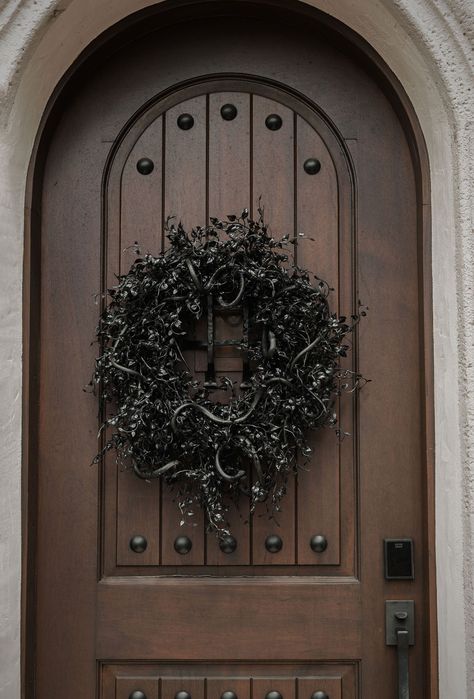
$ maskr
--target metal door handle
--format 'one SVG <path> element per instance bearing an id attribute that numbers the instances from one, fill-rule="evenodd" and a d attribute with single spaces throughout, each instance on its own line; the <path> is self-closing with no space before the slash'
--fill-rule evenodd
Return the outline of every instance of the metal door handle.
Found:
<path id="1" fill-rule="evenodd" d="M 386 641 L 387 645 L 396 645 L 397 649 L 398 681 L 398 699 L 409 699 L 409 647 L 414 644 L 414 602 L 410 600 L 406 601 L 396 600 L 396 601 L 386 601 Z"/>
<path id="2" fill-rule="evenodd" d="M 409 699 L 409 663 L 408 659 L 409 639 L 409 634 L 407 630 L 399 629 L 397 632 L 397 644 L 398 666 L 398 699 Z"/>

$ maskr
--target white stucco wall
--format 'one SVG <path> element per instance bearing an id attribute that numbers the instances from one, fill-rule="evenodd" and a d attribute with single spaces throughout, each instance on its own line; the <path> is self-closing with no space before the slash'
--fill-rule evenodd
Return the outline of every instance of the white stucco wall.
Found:
<path id="1" fill-rule="evenodd" d="M 440 680 L 441 696 L 466 699 L 474 697 L 474 390 L 469 392 L 474 383 L 474 271 L 472 133 L 474 83 L 472 68 L 472 33 L 474 29 L 474 2 L 467 0 L 307 0 L 351 27 L 374 47 L 402 82 L 415 108 L 428 145 L 432 182 L 436 446 L 436 505 Z M 20 508 L 22 307 L 21 301 L 25 179 L 32 146 L 46 102 L 61 76 L 91 39 L 128 14 L 152 3 L 146 0 L 4 0 L 0 12 L 0 520 L 0 699 L 20 698 L 20 630 L 21 512 Z"/>

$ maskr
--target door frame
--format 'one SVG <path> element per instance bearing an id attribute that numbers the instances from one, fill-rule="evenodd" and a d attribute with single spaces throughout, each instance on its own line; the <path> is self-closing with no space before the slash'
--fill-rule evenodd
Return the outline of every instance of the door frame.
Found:
<path id="1" fill-rule="evenodd" d="M 41 199 L 43 172 L 51 138 L 69 94 L 79 86 L 90 70 L 97 66 L 116 48 L 154 27 L 178 20 L 185 11 L 188 18 L 194 13 L 200 17 L 206 12 L 215 13 L 219 6 L 230 6 L 244 12 L 251 6 L 260 12 L 285 13 L 296 21 L 314 21 L 323 26 L 345 50 L 369 72 L 391 102 L 403 127 L 411 150 L 415 173 L 418 207 L 418 236 L 420 267 L 419 273 L 422 332 L 420 347 L 423 369 L 420 402 L 424 419 L 422 463 L 423 467 L 424 495 L 423 507 L 426 537 L 424 548 L 424 560 L 427 577 L 424 615 L 427 621 L 428 646 L 425 651 L 428 662 L 426 680 L 430 699 L 438 698 L 438 658 L 435 536 L 435 451 L 433 327 L 430 184 L 430 174 L 427 148 L 416 113 L 401 83 L 384 61 L 368 43 L 348 27 L 332 17 L 308 5 L 290 0 L 262 0 L 258 2 L 239 0 L 231 2 L 190 0 L 179 4 L 171 0 L 134 13 L 105 31 L 85 49 L 64 75 L 48 102 L 36 136 L 27 175 L 23 283 L 23 346 L 22 493 L 22 620 L 21 625 L 22 697 L 34 697 L 34 656 L 36 541 L 36 508 L 37 498 L 36 465 L 39 347 Z"/>

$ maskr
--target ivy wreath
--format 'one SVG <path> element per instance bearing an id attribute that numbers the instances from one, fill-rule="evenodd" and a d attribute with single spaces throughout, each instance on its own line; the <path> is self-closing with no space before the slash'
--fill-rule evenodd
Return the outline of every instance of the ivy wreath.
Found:
<path id="1" fill-rule="evenodd" d="M 258 220 L 251 220 L 247 210 L 224 221 L 212 218 L 208 227 L 197 227 L 187 234 L 182 225 L 166 224 L 168 248 L 157 256 L 147 254 L 136 259 L 127 273 L 120 276 L 117 285 L 109 290 L 96 333 L 102 350 L 96 362 L 93 381 L 98 387 L 104 418 L 101 431 L 105 438 L 100 453 L 93 459 L 97 464 L 108 450 L 116 450 L 119 461 L 143 479 L 160 478 L 175 487 L 183 521 L 197 505 L 205 511 L 209 528 L 221 536 L 230 534 L 226 516 L 229 504 L 243 493 L 250 499 L 251 512 L 258 502 L 267 501 L 270 516 L 276 515 L 289 478 L 312 452 L 307 442 L 308 430 L 331 425 L 339 435 L 334 407 L 340 393 L 361 386 L 362 376 L 340 368 L 340 359 L 348 351 L 347 337 L 365 311 L 360 309 L 347 320 L 330 311 L 329 302 L 330 288 L 326 282 L 296 266 L 290 265 L 286 249 L 297 241 L 287 236 L 278 239 L 270 234 L 260 207 Z M 243 313 L 243 339 L 238 343 L 244 360 L 244 377 L 238 387 L 229 377 L 197 379 L 185 361 L 185 350 L 199 320 L 214 312 L 238 312 Z M 221 391 L 226 397 L 219 403 L 212 399 Z"/>

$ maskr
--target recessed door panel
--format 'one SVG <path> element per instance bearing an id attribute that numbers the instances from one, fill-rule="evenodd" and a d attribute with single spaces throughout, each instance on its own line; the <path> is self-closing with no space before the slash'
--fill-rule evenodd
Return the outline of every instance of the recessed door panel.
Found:
<path id="1" fill-rule="evenodd" d="M 315 286 L 327 279 L 332 288 L 330 301 L 333 312 L 351 314 L 354 310 L 352 253 L 355 233 L 349 216 L 355 202 L 349 162 L 336 138 L 315 110 L 260 81 L 235 81 L 235 91 L 225 89 L 230 83 L 216 80 L 184 92 L 168 96 L 161 105 L 159 99 L 126 136 L 112 163 L 108 181 L 108 249 L 115 250 L 128 242 L 121 255 L 122 272 L 137 253 L 134 246 L 158 255 L 164 237 L 162 221 L 173 215 L 187 227 L 201 225 L 206 215 L 225 217 L 247 208 L 257 218 L 261 209 L 274 237 L 290 236 L 286 249 L 289 267 L 297 263 L 312 271 Z M 352 532 L 356 527 L 353 497 L 341 504 L 341 478 L 347 482 L 345 492 L 352 493 L 355 481 L 354 445 L 358 439 L 352 416 L 354 395 L 344 395 L 346 428 L 351 434 L 351 449 L 344 449 L 336 430 L 321 430 L 310 437 L 314 454 L 306 462 L 300 457 L 297 477 L 290 477 L 278 512 L 267 503 L 259 503 L 252 514 L 246 498 L 229 503 L 229 519 L 237 546 L 231 553 L 223 552 L 214 533 L 207 533 L 200 508 L 178 511 L 175 492 L 167 486 L 132 481 L 125 465 L 117 467 L 117 499 L 107 499 L 107 489 L 113 490 L 113 468 L 105 492 L 106 525 L 117 532 L 117 560 L 106 550 L 107 567 L 121 575 L 139 567 L 153 575 L 155 567 L 217 566 L 221 574 L 226 566 L 251 566 L 246 573 L 261 574 L 280 566 L 292 566 L 297 574 L 316 572 L 319 565 L 332 566 L 341 574 L 354 573 L 354 538 L 345 549 L 341 567 L 341 515 Z M 216 349 L 216 371 L 237 383 L 241 380 L 243 359 L 237 346 Z M 242 321 L 228 314 L 215 318 L 216 333 L 224 339 L 238 339 L 242 334 Z M 207 360 L 205 350 L 185 355 L 197 378 L 203 381 Z M 129 542 L 140 526 L 148 544 L 145 551 L 134 552 Z M 192 544 L 186 553 L 178 553 L 174 544 L 179 536 L 186 536 Z M 314 536 L 325 537 L 325 547 L 319 551 L 310 545 Z M 154 163 L 152 172 L 139 173 L 142 161 Z M 355 350 L 346 362 L 349 369 L 357 365 Z M 134 240 L 131 230 L 145 235 L 145 242 Z M 225 394 L 216 389 L 214 401 L 226 400 Z M 267 545 L 270 537 L 279 537 L 278 547 Z M 149 224 L 133 228 L 134 217 Z M 115 255 L 107 259 L 108 268 L 115 266 Z M 113 541 L 113 533 L 104 536 L 105 542 Z M 120 218 L 111 213 L 120 205 Z M 154 234 L 148 233 L 154 224 L 158 228 Z"/>

